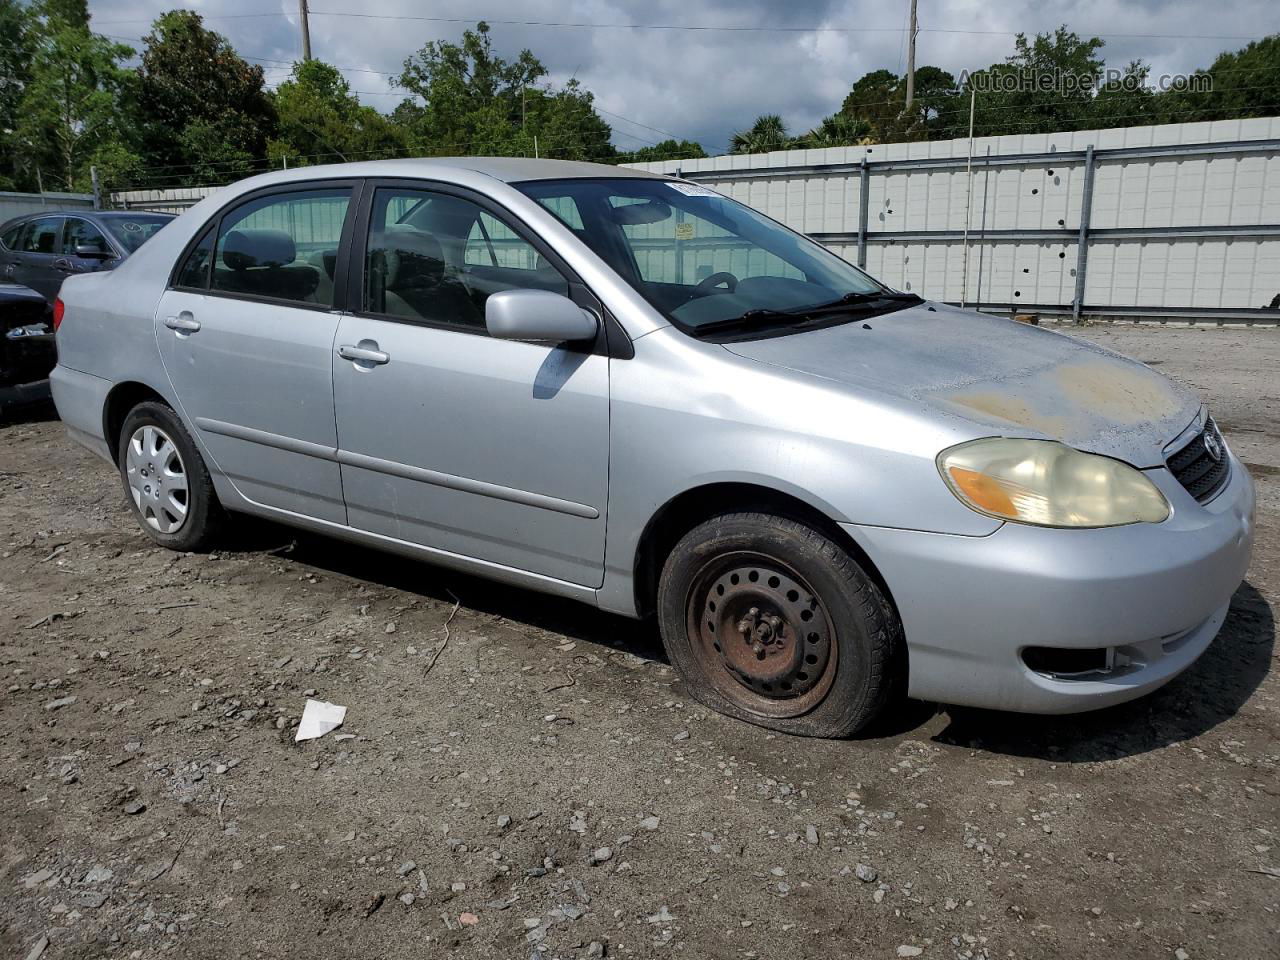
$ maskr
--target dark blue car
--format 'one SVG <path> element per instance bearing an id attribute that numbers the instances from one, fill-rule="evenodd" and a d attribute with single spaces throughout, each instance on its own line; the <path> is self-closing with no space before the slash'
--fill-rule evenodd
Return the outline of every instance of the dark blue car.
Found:
<path id="1" fill-rule="evenodd" d="M 18 284 L 35 290 L 49 302 L 55 298 L 65 277 L 74 274 L 114 268 L 173 219 L 173 215 L 147 212 L 78 210 L 43 212 L 13 219 L 0 226 L 0 281 Z"/>

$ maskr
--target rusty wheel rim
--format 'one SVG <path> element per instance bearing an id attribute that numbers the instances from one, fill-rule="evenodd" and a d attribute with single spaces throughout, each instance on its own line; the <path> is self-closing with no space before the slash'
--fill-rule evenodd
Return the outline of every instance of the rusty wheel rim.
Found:
<path id="1" fill-rule="evenodd" d="M 827 696 L 836 672 L 838 652 L 832 620 L 818 595 L 797 572 L 778 560 L 762 554 L 743 552 L 724 555 L 709 561 L 695 577 L 687 602 L 689 633 L 699 651 L 711 684 L 723 695 L 750 712 L 773 717 L 797 716 L 812 710 Z"/>

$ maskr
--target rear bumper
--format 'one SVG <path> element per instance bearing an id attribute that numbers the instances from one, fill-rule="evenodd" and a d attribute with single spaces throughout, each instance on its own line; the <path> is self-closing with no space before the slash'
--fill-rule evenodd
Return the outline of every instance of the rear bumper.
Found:
<path id="1" fill-rule="evenodd" d="M 113 385 L 111 381 L 78 371 L 60 364 L 54 367 L 49 380 L 55 406 L 71 437 L 109 462 L 115 462 L 104 436 L 103 414 L 107 397 Z"/>
<path id="2" fill-rule="evenodd" d="M 1060 530 L 1007 523 L 987 537 L 963 537 L 902 530 L 844 525 L 881 570 L 901 614 L 908 648 L 911 696 L 940 702 L 1035 713 L 1068 713 L 1100 708 L 1142 696 L 1174 678 L 1206 649 L 1225 620 L 1231 597 L 1247 571 L 1253 542 L 1254 489 L 1246 468 L 1233 457 L 1229 484 L 1208 504 L 1198 504 L 1165 469 L 1147 472 L 1174 508 L 1166 522 L 1095 530 Z M 1114 648 L 1114 669 L 1067 679 L 1028 668 L 1022 652 L 1031 646 L 1067 649 Z"/>

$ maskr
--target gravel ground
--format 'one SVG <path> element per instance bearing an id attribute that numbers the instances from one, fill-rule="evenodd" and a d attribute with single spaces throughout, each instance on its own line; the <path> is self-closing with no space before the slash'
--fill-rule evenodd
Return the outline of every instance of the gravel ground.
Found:
<path id="1" fill-rule="evenodd" d="M 177 555 L 152 547 L 127 514 L 115 475 L 67 440 L 51 413 L 0 426 L 0 804 L 0 950 L 12 957 L 663 957 L 1273 957 L 1280 938 L 1280 758 L 1274 611 L 1280 597 L 1280 330 L 1096 327 L 1083 332 L 1202 390 L 1260 487 L 1259 538 L 1254 564 L 1216 644 L 1185 676 L 1144 701 L 1082 717 L 1030 718 L 912 703 L 866 737 L 841 743 L 786 739 L 716 716 L 690 701 L 665 661 L 651 626 L 269 526 L 246 531 L 216 555 Z M 348 706 L 346 725 L 316 742 L 293 744 L 293 729 L 308 695 Z"/>

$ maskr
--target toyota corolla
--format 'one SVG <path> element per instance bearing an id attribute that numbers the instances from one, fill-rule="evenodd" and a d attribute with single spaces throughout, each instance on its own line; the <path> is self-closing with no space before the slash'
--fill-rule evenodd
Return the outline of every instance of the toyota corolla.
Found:
<path id="1" fill-rule="evenodd" d="M 1254 496 L 1251 482 L 1198 397 L 1140 364 L 1070 337 L 893 291 L 813 241 L 702 185 L 621 168 L 543 160 L 473 158 L 374 162 L 271 173 L 221 190 L 185 213 L 115 271 L 68 278 L 55 309 L 59 358 L 51 386 L 70 434 L 115 466 L 142 530 L 175 551 L 208 547 L 229 514 L 258 516 L 639 617 L 655 612 L 667 653 L 693 696 L 731 716 L 794 734 L 841 737 L 860 729 L 900 695 L 1017 711 L 1072 712 L 1110 705 L 1153 691 L 1189 666 L 1215 638 L 1250 560 Z"/>

